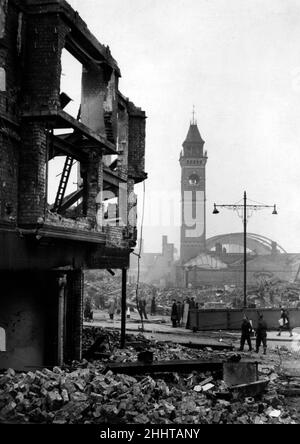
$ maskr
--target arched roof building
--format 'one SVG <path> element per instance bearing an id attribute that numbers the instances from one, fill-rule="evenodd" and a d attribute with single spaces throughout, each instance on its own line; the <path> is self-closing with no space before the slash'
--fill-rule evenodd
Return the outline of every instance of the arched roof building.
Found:
<path id="1" fill-rule="evenodd" d="M 279 245 L 274 241 L 264 236 L 258 234 L 252 233 L 247 233 L 247 251 L 259 255 L 265 255 L 275 253 L 287 253 L 284 248 Z M 233 252 L 239 252 L 237 248 L 234 251 L 234 247 L 240 247 L 240 251 L 242 251 L 244 243 L 244 233 L 229 233 L 215 236 L 207 239 L 206 244 L 207 251 L 211 251 L 215 250 L 217 244 L 231 247 L 231 251 L 226 248 L 228 253 Z"/>

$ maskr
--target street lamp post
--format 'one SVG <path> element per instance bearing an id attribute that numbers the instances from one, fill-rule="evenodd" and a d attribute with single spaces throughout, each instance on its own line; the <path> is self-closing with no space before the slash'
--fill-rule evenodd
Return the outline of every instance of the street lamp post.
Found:
<path id="1" fill-rule="evenodd" d="M 242 210 L 243 228 L 243 233 L 244 255 L 244 282 L 243 286 L 244 300 L 244 308 L 247 308 L 247 224 L 248 218 L 253 214 L 249 211 L 255 211 L 267 208 L 273 208 L 272 214 L 277 215 L 276 204 L 272 205 L 254 204 L 247 204 L 247 195 L 245 190 L 243 200 L 243 204 L 218 204 L 214 203 L 214 207 L 213 214 L 219 214 L 218 208 L 225 208 L 230 209 L 236 211 Z"/>

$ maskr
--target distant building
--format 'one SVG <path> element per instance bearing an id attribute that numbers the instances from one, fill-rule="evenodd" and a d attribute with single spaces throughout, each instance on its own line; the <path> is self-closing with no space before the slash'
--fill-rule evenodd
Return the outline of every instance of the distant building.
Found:
<path id="1" fill-rule="evenodd" d="M 168 242 L 167 236 L 162 236 L 162 253 L 145 253 L 143 247 L 143 241 L 142 243 L 140 265 L 140 281 L 145 283 L 152 284 L 163 287 L 174 286 L 175 280 L 174 255 L 175 251 L 174 244 Z M 131 256 L 130 263 L 130 267 L 128 275 L 130 283 L 136 282 L 138 273 L 138 259 L 139 247 Z"/>
<path id="2" fill-rule="evenodd" d="M 196 123 L 193 121 L 190 125 L 186 138 L 183 144 L 183 150 L 180 155 L 181 175 L 181 208 L 182 220 L 180 240 L 180 259 L 183 264 L 201 252 L 206 252 L 206 216 L 206 174 L 207 152 L 203 150 L 204 144 Z"/>
<path id="3" fill-rule="evenodd" d="M 183 287 L 193 287 L 229 285 L 243 286 L 243 233 L 231 233 L 223 234 L 206 239 L 206 174 L 207 153 L 203 149 L 204 143 L 194 118 L 190 125 L 187 136 L 183 144 L 183 150 L 180 155 L 181 175 L 181 204 L 182 218 L 180 244 L 180 260 L 176 267 L 176 285 Z M 247 237 L 247 285 L 258 284 L 263 281 L 278 279 L 293 282 L 299 278 L 300 264 L 300 254 L 289 254 L 274 241 L 264 236 L 248 232 Z"/>

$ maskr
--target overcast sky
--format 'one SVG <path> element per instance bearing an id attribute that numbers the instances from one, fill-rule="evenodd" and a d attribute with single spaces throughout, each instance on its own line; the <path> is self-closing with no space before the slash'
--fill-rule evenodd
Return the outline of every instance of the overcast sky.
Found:
<path id="1" fill-rule="evenodd" d="M 244 189 L 253 201 L 278 205 L 278 216 L 272 216 L 270 210 L 259 211 L 249 219 L 248 230 L 274 239 L 289 252 L 300 252 L 300 124 L 300 2 L 296 0 L 112 0 L 69 0 L 102 44 L 108 45 L 121 70 L 120 91 L 147 112 L 146 171 L 150 174 L 146 184 L 146 206 L 144 234 L 146 251 L 160 251 L 162 233 L 179 246 L 179 218 L 175 216 L 175 224 L 169 222 L 169 208 L 180 210 L 180 177 L 179 154 L 189 126 L 194 103 L 198 126 L 208 152 L 207 175 L 207 236 L 230 232 L 242 231 L 242 223 L 235 213 L 225 209 L 217 216 L 212 215 L 213 203 L 234 203 L 242 199 Z M 66 74 L 65 81 L 75 93 L 78 83 L 75 74 Z M 160 222 L 157 217 L 161 204 L 166 209 Z M 139 204 L 143 198 L 139 186 Z M 156 202 L 160 194 L 163 202 Z"/>

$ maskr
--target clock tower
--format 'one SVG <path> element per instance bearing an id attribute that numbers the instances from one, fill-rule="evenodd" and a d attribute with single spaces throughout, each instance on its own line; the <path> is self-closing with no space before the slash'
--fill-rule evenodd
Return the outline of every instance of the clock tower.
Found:
<path id="1" fill-rule="evenodd" d="M 205 173 L 207 158 L 207 153 L 203 151 L 204 143 L 196 123 L 193 116 L 193 120 L 191 123 L 185 140 L 183 143 L 183 150 L 180 155 L 181 175 L 181 213 L 182 217 L 181 228 L 180 253 L 180 259 L 182 264 L 195 257 L 205 251 L 206 231 L 206 216 L 205 212 L 206 206 L 206 192 L 205 188 L 206 184 Z"/>

